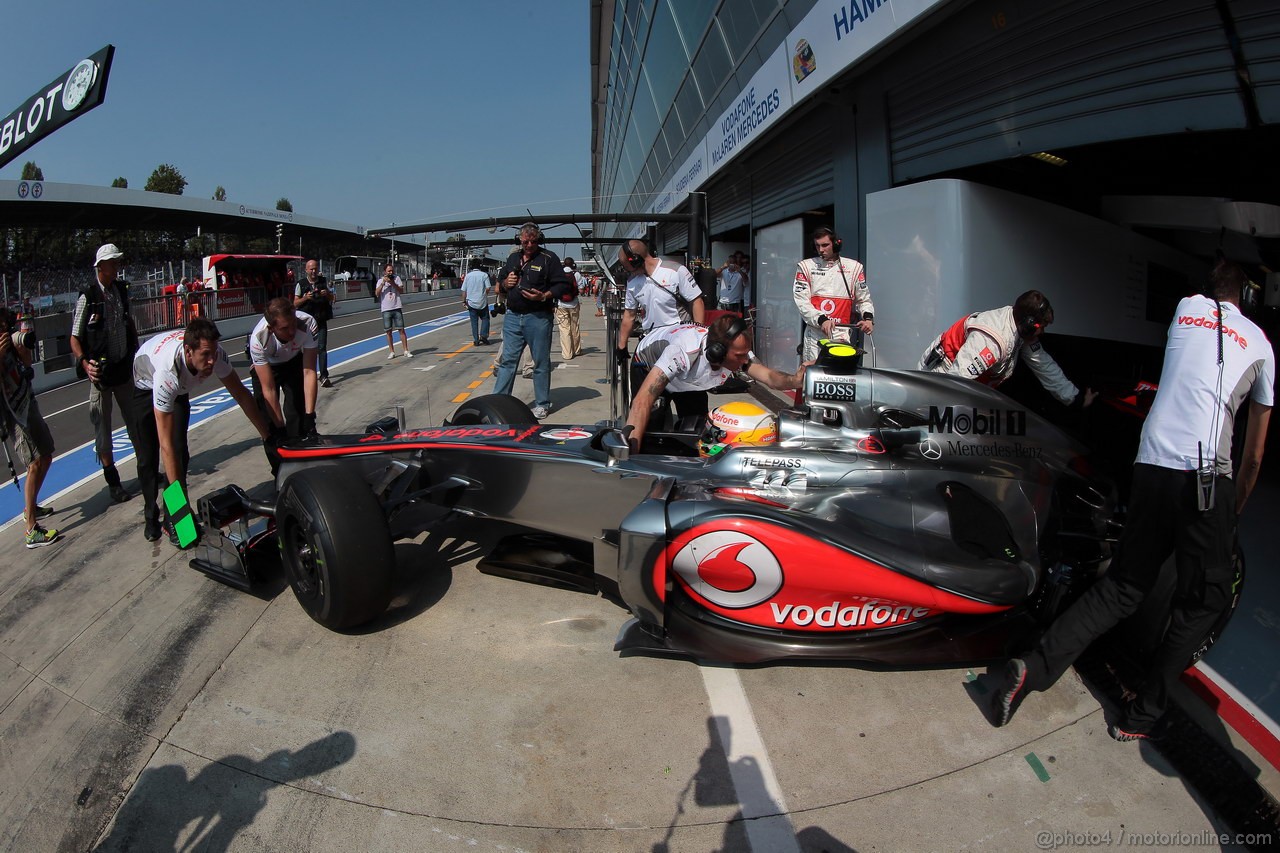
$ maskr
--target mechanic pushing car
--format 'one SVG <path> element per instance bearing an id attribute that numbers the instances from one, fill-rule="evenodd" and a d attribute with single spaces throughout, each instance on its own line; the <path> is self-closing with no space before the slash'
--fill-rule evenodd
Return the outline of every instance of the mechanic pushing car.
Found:
<path id="1" fill-rule="evenodd" d="M 1053 309 L 1047 297 L 1039 291 L 1029 290 L 1020 295 L 1013 305 L 971 314 L 958 320 L 933 340 L 921 357 L 917 369 L 972 379 L 996 388 L 1012 375 L 1020 356 L 1024 357 L 1044 388 L 1064 405 L 1078 408 L 1090 406 L 1097 393 L 1087 388 L 1082 392 L 1068 380 L 1054 359 L 1044 350 L 1041 340 L 1044 331 L 1054 320 Z"/>
<path id="2" fill-rule="evenodd" d="M 1132 496 L 1116 562 L 1104 576 L 1051 625 L 1035 647 L 1006 662 L 1003 684 L 993 694 L 994 724 L 1006 726 L 1027 692 L 1047 690 L 1094 640 L 1137 609 L 1155 585 L 1166 559 L 1173 554 L 1177 578 L 1168 627 L 1135 695 L 1107 730 L 1119 742 L 1156 737 L 1172 689 L 1216 620 L 1231 603 L 1235 574 L 1233 547 L 1238 516 L 1257 481 L 1274 397 L 1275 363 L 1272 346 L 1261 329 L 1244 316 L 1239 306 L 1247 278 L 1239 265 L 1222 259 L 1212 272 L 1209 292 L 1181 299 L 1170 325 L 1159 389 L 1143 428 L 1133 471 Z M 1235 416 L 1247 398 L 1249 402 L 1241 462 L 1233 477 L 1232 456 Z"/>
<path id="3" fill-rule="evenodd" d="M 706 392 L 721 385 L 739 371 L 775 390 L 794 390 L 802 388 L 806 363 L 793 374 L 782 373 L 755 361 L 752 353 L 753 337 L 742 317 L 728 315 L 718 318 L 708 327 L 691 324 L 656 329 L 641 340 L 633 359 L 633 366 L 648 371 L 631 404 L 626 424 L 633 429 L 629 441 L 636 450 L 640 449 L 652 411 L 669 389 L 676 403 L 678 416 L 705 415 L 708 410 Z"/>

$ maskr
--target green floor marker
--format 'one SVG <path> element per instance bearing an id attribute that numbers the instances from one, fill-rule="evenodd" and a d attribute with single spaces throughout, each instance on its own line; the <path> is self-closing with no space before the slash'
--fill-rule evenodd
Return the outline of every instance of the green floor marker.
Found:
<path id="1" fill-rule="evenodd" d="M 177 536 L 180 547 L 185 548 L 196 541 L 198 537 L 195 521 L 184 491 L 180 482 L 176 481 L 164 489 L 163 496 L 164 502 L 171 523 Z"/>
<path id="2" fill-rule="evenodd" d="M 1041 782 L 1045 782 L 1049 781 L 1050 777 L 1039 758 L 1038 758 L 1034 752 L 1026 754 L 1025 759 Z"/>

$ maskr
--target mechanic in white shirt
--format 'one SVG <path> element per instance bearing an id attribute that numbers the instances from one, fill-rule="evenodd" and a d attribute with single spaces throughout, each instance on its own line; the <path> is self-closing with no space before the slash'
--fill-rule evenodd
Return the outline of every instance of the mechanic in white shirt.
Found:
<path id="1" fill-rule="evenodd" d="M 214 323 L 204 318 L 190 320 L 184 330 L 171 331 L 154 337 L 140 346 L 133 363 L 134 396 L 131 413 L 139 478 L 144 499 L 144 536 L 149 541 L 157 541 L 161 532 L 157 503 L 159 488 L 159 463 L 163 461 L 167 479 L 185 484 L 190 457 L 187 438 L 190 418 L 190 393 L 217 376 L 265 441 L 270 438 L 269 423 L 255 404 L 219 342 L 221 334 Z"/>
<path id="2" fill-rule="evenodd" d="M 707 391 L 720 386 L 736 373 L 742 372 L 774 390 L 795 390 L 802 387 L 806 365 L 801 365 L 794 374 L 782 373 L 755 361 L 752 351 L 754 337 L 741 317 L 726 315 L 716 319 L 709 327 L 691 324 L 656 329 L 640 340 L 633 363 L 633 372 L 643 372 L 644 379 L 635 384 L 637 389 L 629 410 L 627 425 L 633 428 L 629 440 L 633 448 L 639 450 L 653 410 L 668 392 L 676 404 L 677 416 L 706 415 L 708 411 Z"/>
<path id="3" fill-rule="evenodd" d="M 691 322 L 701 325 L 705 322 L 705 307 L 701 291 L 689 270 L 682 265 L 655 257 L 644 240 L 634 239 L 624 242 L 619 251 L 619 261 L 628 274 L 624 302 L 624 311 L 616 344 L 616 357 L 620 363 L 629 359 L 628 342 L 639 312 L 642 330 L 646 335 L 656 329 Z"/>
<path id="4" fill-rule="evenodd" d="M 993 694 L 993 716 L 997 727 L 1007 724 L 1027 691 L 1047 690 L 1094 640 L 1137 609 L 1155 584 L 1168 557 L 1174 556 L 1176 579 L 1168 626 L 1134 695 L 1107 730 L 1118 742 L 1156 737 L 1173 687 L 1221 613 L 1230 605 L 1236 580 L 1233 544 L 1239 515 L 1253 489 L 1260 470 L 1274 397 L 1275 356 L 1267 336 L 1238 308 L 1248 279 L 1241 266 L 1222 258 L 1212 272 L 1209 295 L 1181 299 L 1169 327 L 1159 388 L 1143 429 L 1135 462 L 1127 516 L 1117 554 L 1106 574 L 1053 623 L 1033 648 L 1006 663 L 1003 682 Z M 1248 410 L 1239 469 L 1232 472 L 1232 451 L 1236 413 L 1248 400 Z"/>
<path id="5" fill-rule="evenodd" d="M 309 314 L 296 310 L 290 299 L 282 297 L 269 301 L 264 314 L 249 336 L 248 351 L 251 365 L 255 399 L 271 421 L 275 440 L 280 441 L 287 437 L 310 437 L 316 434 L 316 401 L 318 392 L 316 322 Z M 282 407 L 280 399 L 282 389 L 288 398 L 288 410 Z"/>

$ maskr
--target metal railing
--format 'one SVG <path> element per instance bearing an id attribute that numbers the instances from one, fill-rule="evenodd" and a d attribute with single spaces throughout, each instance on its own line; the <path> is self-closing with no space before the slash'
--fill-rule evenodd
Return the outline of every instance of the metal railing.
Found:
<path id="1" fill-rule="evenodd" d="M 262 313 L 268 298 L 267 289 L 260 287 L 240 289 L 200 290 L 181 295 L 176 294 L 133 300 L 131 307 L 140 337 L 169 329 L 180 328 L 196 316 L 216 321 Z"/>

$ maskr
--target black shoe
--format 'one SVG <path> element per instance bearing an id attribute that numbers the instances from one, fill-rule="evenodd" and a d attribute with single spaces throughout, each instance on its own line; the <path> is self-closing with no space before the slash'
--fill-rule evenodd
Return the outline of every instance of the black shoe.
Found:
<path id="1" fill-rule="evenodd" d="M 161 526 L 159 520 L 154 518 L 147 518 L 145 521 L 144 534 L 145 540 L 153 542 L 159 540 L 161 533 Z"/>
<path id="2" fill-rule="evenodd" d="M 480 342 L 481 345 L 485 345 L 486 346 L 491 345 L 491 344 L 488 338 L 482 338 Z"/>
<path id="3" fill-rule="evenodd" d="M 1141 740 L 1147 740 L 1152 738 L 1152 734 L 1148 732 L 1129 731 L 1120 723 L 1113 723 L 1108 728 L 1108 734 L 1115 740 L 1121 742 L 1127 742 Z"/>
<path id="4" fill-rule="evenodd" d="M 483 343 L 479 340 L 474 340 L 473 342 L 473 346 L 479 346 Z"/>
<path id="5" fill-rule="evenodd" d="M 109 491 L 112 501 L 116 503 L 124 503 L 131 499 L 131 495 L 121 485 L 109 486 Z"/>
<path id="6" fill-rule="evenodd" d="M 992 705 L 994 723 L 998 728 L 1008 724 L 1025 691 L 1027 669 L 1024 660 L 1013 658 L 1005 665 L 1004 681 L 993 696 Z"/>

